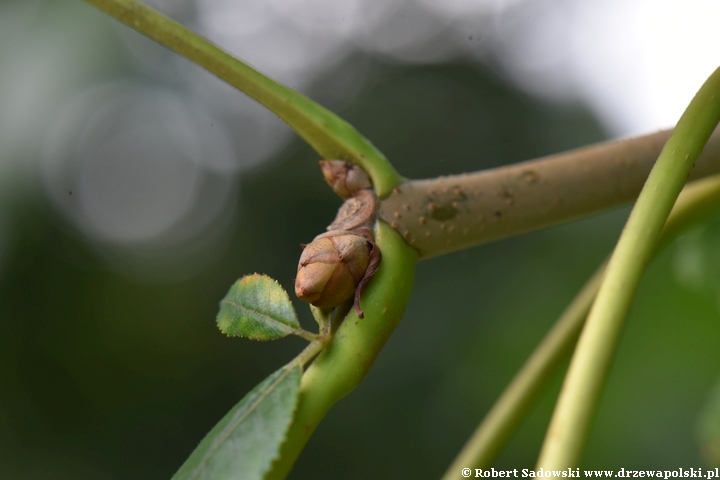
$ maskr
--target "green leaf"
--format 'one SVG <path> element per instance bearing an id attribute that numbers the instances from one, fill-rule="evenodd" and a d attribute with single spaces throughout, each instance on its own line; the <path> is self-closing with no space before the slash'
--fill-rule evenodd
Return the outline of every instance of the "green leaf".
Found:
<path id="1" fill-rule="evenodd" d="M 262 479 L 269 470 L 280 449 L 292 420 L 298 402 L 300 382 L 302 371 L 301 366 L 286 366 L 273 373 L 246 395 L 206 436 L 174 476 L 173 480 L 193 480 L 204 479 L 211 480 L 238 479 L 249 480 Z"/>
<path id="2" fill-rule="evenodd" d="M 221 331 L 229 336 L 241 336 L 256 340 L 273 340 L 284 337 L 290 334 L 303 334 L 297 316 L 287 293 L 278 282 L 265 275 L 254 274 L 245 276 L 234 284 L 220 304 L 220 310 L 217 317 L 217 324 Z"/>

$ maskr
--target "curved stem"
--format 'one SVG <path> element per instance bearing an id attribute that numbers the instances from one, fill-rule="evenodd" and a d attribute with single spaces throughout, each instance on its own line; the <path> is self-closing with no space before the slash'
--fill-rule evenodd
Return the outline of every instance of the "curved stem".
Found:
<path id="1" fill-rule="evenodd" d="M 720 119 L 720 68 L 709 78 L 694 97 L 662 151 L 640 195 L 613 253 L 596 299 L 590 312 L 573 357 L 541 451 L 537 466 L 549 470 L 562 469 L 576 466 L 581 455 L 624 321 L 637 286 L 656 246 L 661 230 L 694 163 Z"/>
<path id="2" fill-rule="evenodd" d="M 284 479 L 309 438 L 332 405 L 353 390 L 368 372 L 385 343 L 399 322 L 409 299 L 415 264 L 418 259 L 417 252 L 408 246 L 400 236 L 383 222 L 379 222 L 374 238 L 384 255 L 378 271 L 363 293 L 362 306 L 365 316 L 360 320 L 352 309 L 337 330 L 329 343 L 303 375 L 297 410 L 280 455 L 266 479 Z"/>
<path id="3" fill-rule="evenodd" d="M 395 228 L 420 252 L 421 258 L 428 258 L 568 221 L 623 205 L 636 198 L 663 146 L 672 132 L 666 131 L 641 137 L 599 144 L 531 161 L 475 173 L 404 182 L 380 203 L 379 216 Z M 690 177 L 694 179 L 720 172 L 720 129 L 711 138 Z"/>
<path id="4" fill-rule="evenodd" d="M 377 149 L 349 124 L 333 113 L 303 95 L 263 74 L 218 47 L 199 35 L 135 0 L 85 0 L 125 24 L 202 67 L 259 102 L 283 120 L 325 159 L 342 159 L 361 165 L 371 176 L 375 190 L 380 197 L 386 196 L 402 179 L 381 152 Z"/>
<path id="5" fill-rule="evenodd" d="M 528 412 L 575 344 L 598 290 L 607 262 L 604 262 L 587 282 L 510 383 L 491 409 L 445 473 L 443 480 L 459 479 L 462 468 L 489 468 Z M 663 229 L 656 255 L 685 230 L 707 219 L 720 210 L 720 174 L 690 183 L 681 193 Z"/>
<path id="6" fill-rule="evenodd" d="M 604 263 L 584 286 L 516 375 L 478 427 L 443 476 L 443 480 L 454 480 L 460 478 L 460 473 L 463 468 L 489 468 L 522 421 L 575 343 L 598 290 L 604 271 Z"/>
<path id="7" fill-rule="evenodd" d="M 288 367 L 298 366 L 303 367 L 316 355 L 321 352 L 328 342 L 327 337 L 319 336 L 303 349 L 288 365 Z"/>
<path id="8" fill-rule="evenodd" d="M 292 333 L 293 334 L 309 342 L 313 342 L 318 339 L 318 335 L 308 331 L 301 328 L 299 329 L 293 330 Z"/>

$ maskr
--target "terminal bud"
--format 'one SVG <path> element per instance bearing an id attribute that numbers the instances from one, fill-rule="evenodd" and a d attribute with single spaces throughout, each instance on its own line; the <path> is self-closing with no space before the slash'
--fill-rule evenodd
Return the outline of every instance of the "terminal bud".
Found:
<path id="1" fill-rule="evenodd" d="M 341 160 L 324 160 L 319 162 L 325 180 L 335 193 L 344 199 L 351 197 L 361 190 L 372 188 L 372 184 L 368 175 L 361 167 Z"/>

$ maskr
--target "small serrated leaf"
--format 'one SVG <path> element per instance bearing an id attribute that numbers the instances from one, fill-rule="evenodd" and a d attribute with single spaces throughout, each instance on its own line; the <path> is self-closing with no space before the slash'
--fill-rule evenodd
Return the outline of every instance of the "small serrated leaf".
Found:
<path id="1" fill-rule="evenodd" d="M 296 313 L 287 293 L 278 282 L 265 275 L 254 274 L 245 276 L 234 284 L 220 304 L 220 310 L 217 317 L 217 325 L 223 333 L 229 336 L 241 336 L 256 340 L 274 340 L 297 332 L 301 330 Z"/>
<path id="2" fill-rule="evenodd" d="M 269 470 L 278 454 L 293 418 L 297 404 L 302 370 L 300 366 L 288 367 L 286 366 L 273 373 L 246 395 L 236 406 L 231 409 L 205 437 L 173 477 L 173 480 L 196 480 L 200 479 L 215 480 L 235 479 L 254 480 L 262 479 Z"/>

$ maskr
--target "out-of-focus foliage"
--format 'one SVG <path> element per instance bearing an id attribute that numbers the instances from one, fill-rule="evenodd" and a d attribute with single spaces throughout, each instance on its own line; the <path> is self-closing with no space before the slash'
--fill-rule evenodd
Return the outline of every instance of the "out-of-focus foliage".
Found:
<path id="1" fill-rule="evenodd" d="M 242 94 L 225 91 L 210 80 L 195 90 L 174 77 L 204 78 L 202 73 L 161 53 L 150 71 L 126 52 L 124 33 L 109 20 L 75 1 L 40 1 L 27 19 L 28 41 L 45 47 L 35 51 L 21 42 L 0 44 L 1 78 L 21 80 L 0 82 L 3 164 L 0 194 L 0 477 L 21 479 L 88 478 L 169 478 L 217 421 L 260 381 L 299 352 L 306 342 L 293 338 L 269 344 L 222 336 L 214 323 L 219 301 L 242 274 L 260 271 L 292 286 L 301 245 L 326 229 L 340 202 L 323 182 L 314 152 L 297 140 L 260 165 L 262 137 L 280 127 L 258 109 L 256 129 L 225 100 Z M 615 242 L 626 213 L 622 211 L 420 263 L 413 297 L 404 320 L 359 389 L 336 405 L 310 441 L 290 478 L 423 478 L 439 476 L 536 343 Z M 593 118 L 579 106 L 545 104 L 519 93 L 486 68 L 464 62 L 427 66 L 392 63 L 358 53 L 335 65 L 304 91 L 348 120 L 384 153 L 404 176 L 419 178 L 494 167 L 602 140 L 604 135 Z M 711 280 L 687 282 L 696 255 L 711 255 L 716 247 L 708 236 L 663 253 L 647 273 L 631 315 L 583 465 L 601 468 L 671 468 L 701 464 L 694 438 L 695 417 L 720 371 L 718 289 Z M 49 127 L 39 128 L 27 118 L 57 116 L 66 100 L 90 87 L 112 81 L 141 86 L 145 96 L 131 96 L 117 117 L 102 110 L 84 123 L 92 142 L 100 137 L 92 118 L 119 118 L 117 128 L 133 133 L 131 118 L 161 133 L 145 138 L 155 170 L 133 170 L 133 160 L 79 165 L 71 162 L 87 149 L 69 148 L 72 170 L 48 169 Z M 497 464 L 509 468 L 532 467 L 552 407 L 555 384 Z M 161 96 L 165 105 L 185 105 L 173 116 L 136 115 L 149 109 L 125 109 Z M 41 99 L 20 96 L 34 81 L 45 85 Z M 144 236 L 131 236 L 122 228 L 134 221 L 147 226 Z M 344 95 L 337 92 L 339 81 L 350 78 L 364 78 Z M 303 325 L 314 325 L 307 307 L 293 298 Z M 164 217 L 162 208 L 178 216 L 166 225 L 141 222 Z M 208 138 L 220 156 L 205 159 Z M 102 160 L 106 143 L 92 145 Z M 125 181 L 139 190 L 112 189 Z M 151 52 L 154 45 L 132 37 Z"/>
<path id="2" fill-rule="evenodd" d="M 698 441 L 701 445 L 703 458 L 710 466 L 720 466 L 720 384 L 717 384 L 712 391 L 701 411 L 698 419 L 697 430 Z"/>

